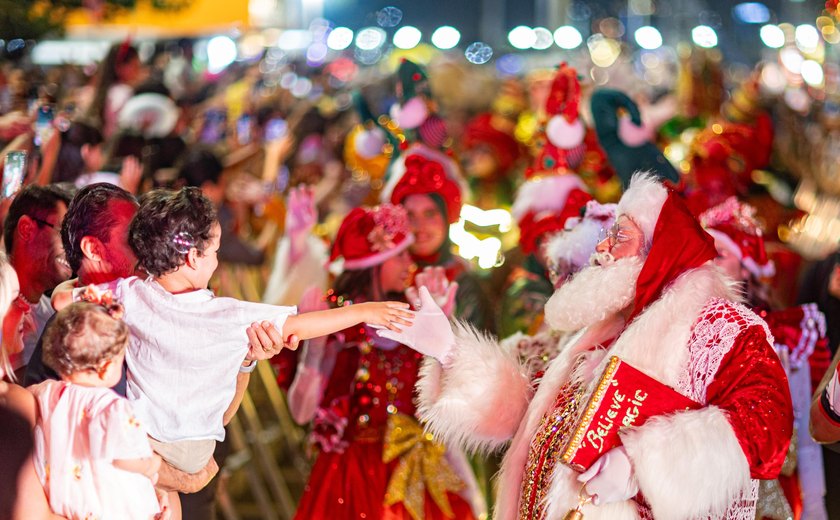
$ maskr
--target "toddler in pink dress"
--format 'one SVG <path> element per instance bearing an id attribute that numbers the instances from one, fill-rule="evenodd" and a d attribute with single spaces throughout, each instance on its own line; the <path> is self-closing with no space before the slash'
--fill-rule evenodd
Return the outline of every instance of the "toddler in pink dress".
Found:
<path id="1" fill-rule="evenodd" d="M 129 332 L 120 318 L 122 308 L 114 304 L 108 308 L 90 303 L 76 303 L 60 311 L 45 333 L 43 357 L 45 362 L 61 376 L 61 381 L 49 380 L 30 388 L 38 401 L 39 415 L 35 431 L 35 466 L 53 511 L 69 519 L 126 520 L 147 520 L 161 517 L 161 508 L 153 486 L 161 460 L 153 453 L 144 429 L 134 416 L 129 402 L 110 389 L 120 378 Z"/>

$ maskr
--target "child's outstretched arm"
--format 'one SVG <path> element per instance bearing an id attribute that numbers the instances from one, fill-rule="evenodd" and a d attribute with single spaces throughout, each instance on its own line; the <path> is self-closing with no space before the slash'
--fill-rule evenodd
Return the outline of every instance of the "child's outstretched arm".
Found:
<path id="1" fill-rule="evenodd" d="M 144 475 L 151 479 L 156 480 L 155 477 L 160 469 L 162 460 L 160 456 L 153 454 L 153 456 L 135 459 L 117 459 L 113 460 L 113 465 L 118 468 L 127 471 L 135 473 L 139 473 Z"/>
<path id="2" fill-rule="evenodd" d="M 366 302 L 333 309 L 304 313 L 288 317 L 283 326 L 283 338 L 295 335 L 304 340 L 335 333 L 361 323 L 381 326 L 394 331 L 400 331 L 399 325 L 409 326 L 413 319 L 413 312 L 409 310 L 409 304 L 401 302 Z"/>
<path id="3" fill-rule="evenodd" d="M 77 279 L 70 279 L 61 283 L 54 288 L 51 298 L 52 305 L 56 311 L 59 311 L 73 303 L 73 291 L 76 287 Z"/>

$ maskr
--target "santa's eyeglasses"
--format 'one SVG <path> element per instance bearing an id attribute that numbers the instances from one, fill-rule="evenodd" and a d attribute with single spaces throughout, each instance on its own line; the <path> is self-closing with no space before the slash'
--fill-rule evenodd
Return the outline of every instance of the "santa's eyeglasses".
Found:
<path id="1" fill-rule="evenodd" d="M 621 227 L 617 221 L 609 228 L 607 229 L 602 228 L 599 237 L 599 243 L 607 239 L 610 250 L 620 244 L 627 242 L 633 238 L 630 234 L 628 234 L 626 229 Z"/>

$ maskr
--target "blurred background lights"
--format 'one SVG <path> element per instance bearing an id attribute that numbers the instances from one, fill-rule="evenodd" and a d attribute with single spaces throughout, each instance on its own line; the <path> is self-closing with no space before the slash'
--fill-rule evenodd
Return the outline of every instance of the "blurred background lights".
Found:
<path id="1" fill-rule="evenodd" d="M 783 30 L 776 25 L 769 24 L 761 27 L 760 32 L 760 37 L 765 46 L 772 48 L 780 48 L 784 46 L 785 42 L 785 35 Z"/>
<path id="2" fill-rule="evenodd" d="M 441 26 L 434 31 L 431 37 L 431 40 L 434 46 L 442 50 L 447 50 L 452 48 L 459 44 L 461 36 L 459 31 L 453 27 L 449 26 Z"/>
<path id="3" fill-rule="evenodd" d="M 596 66 L 604 68 L 609 67 L 614 63 L 621 53 L 621 46 L 616 40 L 604 37 L 602 34 L 596 34 L 587 39 L 587 43 L 592 61 Z"/>
<path id="4" fill-rule="evenodd" d="M 822 87 L 823 85 L 824 75 L 822 66 L 818 62 L 811 60 L 806 60 L 801 64 L 801 68 L 800 72 L 804 81 L 810 86 L 815 87 Z"/>
<path id="5" fill-rule="evenodd" d="M 393 37 L 393 43 L 398 48 L 407 50 L 415 47 L 419 44 L 422 37 L 421 31 L 415 27 L 411 26 L 404 26 L 397 30 Z"/>
<path id="6" fill-rule="evenodd" d="M 574 27 L 570 26 L 560 26 L 554 33 L 554 38 L 555 42 L 560 48 L 568 50 L 574 49 L 578 47 L 582 44 L 583 40 L 581 33 Z"/>
<path id="7" fill-rule="evenodd" d="M 535 40 L 532 46 L 533 49 L 540 50 L 544 50 L 550 48 L 554 43 L 553 35 L 549 30 L 543 27 L 537 27 L 533 29 Z"/>
<path id="8" fill-rule="evenodd" d="M 277 46 L 283 50 L 300 50 L 305 49 L 312 43 L 312 34 L 307 30 L 287 30 L 282 33 L 278 39 Z"/>
<path id="9" fill-rule="evenodd" d="M 779 55 L 782 65 L 790 72 L 794 74 L 800 74 L 802 65 L 804 61 L 804 59 L 800 52 L 793 48 L 787 48 L 780 51 Z"/>
<path id="10" fill-rule="evenodd" d="M 209 72 L 215 74 L 223 70 L 236 60 L 237 56 L 237 47 L 235 42 L 230 38 L 226 36 L 217 36 L 209 40 L 207 45 L 208 67 Z"/>
<path id="11" fill-rule="evenodd" d="M 480 65 L 488 62 L 491 58 L 493 54 L 492 48 L 488 45 L 482 42 L 475 42 L 470 44 L 465 51 L 465 58 L 471 63 Z"/>
<path id="12" fill-rule="evenodd" d="M 770 12 L 766 5 L 760 2 L 745 2 L 736 5 L 733 9 L 733 15 L 735 19 L 741 22 L 749 24 L 760 24 L 767 23 L 770 19 Z"/>
<path id="13" fill-rule="evenodd" d="M 513 47 L 521 50 L 530 49 L 536 41 L 537 36 L 532 28 L 526 26 L 520 25 L 511 30 L 508 35 L 508 41 Z"/>
<path id="14" fill-rule="evenodd" d="M 388 28 L 395 27 L 402 21 L 403 13 L 399 8 L 393 6 L 389 6 L 382 9 L 377 12 L 377 23 L 379 26 Z"/>
<path id="15" fill-rule="evenodd" d="M 327 56 L 328 52 L 328 48 L 325 44 L 320 42 L 316 42 L 311 45 L 307 50 L 306 57 L 308 64 L 313 65 L 318 65 L 322 64 L 325 60 Z"/>
<path id="16" fill-rule="evenodd" d="M 634 37 L 638 45 L 642 48 L 648 50 L 654 50 L 660 48 L 663 42 L 662 36 L 659 30 L 651 26 L 644 26 L 637 29 L 634 34 Z"/>
<path id="17" fill-rule="evenodd" d="M 795 32 L 795 41 L 800 50 L 804 52 L 814 52 L 819 45 L 820 37 L 816 27 L 808 24 L 803 24 L 796 27 Z"/>
<path id="18" fill-rule="evenodd" d="M 372 27 L 368 27 L 359 31 L 355 38 L 356 46 L 362 50 L 373 50 L 379 48 L 385 41 L 386 33 L 381 29 Z"/>
<path id="19" fill-rule="evenodd" d="M 693 42 L 697 45 L 704 48 L 712 48 L 718 45 L 718 35 L 712 27 L 705 25 L 701 25 L 693 28 L 691 32 Z"/>
<path id="20" fill-rule="evenodd" d="M 346 27 L 337 27 L 330 32 L 327 41 L 327 46 L 331 49 L 339 51 L 345 49 L 351 45 L 353 41 L 354 35 L 353 31 Z"/>

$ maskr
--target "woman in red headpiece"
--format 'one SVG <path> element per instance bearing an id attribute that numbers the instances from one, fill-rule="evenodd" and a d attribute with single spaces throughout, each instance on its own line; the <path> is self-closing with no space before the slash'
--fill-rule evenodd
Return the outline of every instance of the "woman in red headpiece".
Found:
<path id="1" fill-rule="evenodd" d="M 301 423 L 312 423 L 310 439 L 319 452 L 296 515 L 297 519 L 409 519 L 413 520 L 447 518 L 470 519 L 479 516 L 481 499 L 477 496 L 475 483 L 463 454 L 449 450 L 426 435 L 417 420 L 413 395 L 422 356 L 399 343 L 378 337 L 370 327 L 360 326 L 304 346 L 295 379 L 289 391 L 289 404 L 295 419 Z M 303 306 L 342 306 L 386 297 L 400 299 L 410 277 L 412 262 L 407 249 L 416 241 L 410 231 L 405 211 L 397 206 L 386 204 L 372 209 L 356 208 L 344 219 L 332 248 L 331 260 L 343 263 L 343 269 L 324 299 L 309 293 Z"/>
<path id="2" fill-rule="evenodd" d="M 455 314 L 480 329 L 493 331 L 492 309 L 476 275 L 472 273 L 469 263 L 453 254 L 449 233 L 449 225 L 458 223 L 465 189 L 457 164 L 447 155 L 421 144 L 413 144 L 392 165 L 388 180 L 381 194 L 381 200 L 404 206 L 416 241 L 409 249 L 412 258 L 419 268 L 443 268 L 448 281 L 458 283 Z"/>
<path id="3" fill-rule="evenodd" d="M 700 217 L 701 223 L 714 238 L 719 257 L 714 262 L 734 280 L 743 284 L 747 302 L 754 311 L 766 321 L 773 337 L 773 343 L 787 375 L 795 412 L 795 427 L 794 437 L 779 480 L 761 481 L 757 518 L 778 518 L 781 513 L 788 518 L 827 519 L 822 452 L 809 433 L 808 422 L 812 396 L 822 375 L 830 365 L 831 359 L 826 332 L 826 318 L 818 309 L 816 303 L 809 303 L 780 310 L 771 307 L 768 281 L 774 274 L 774 265 L 766 253 L 762 229 L 755 217 L 756 208 L 740 202 L 733 196 L 723 202 L 705 211 Z"/>

